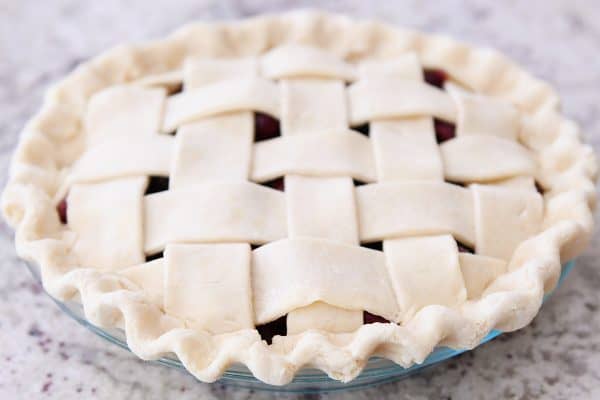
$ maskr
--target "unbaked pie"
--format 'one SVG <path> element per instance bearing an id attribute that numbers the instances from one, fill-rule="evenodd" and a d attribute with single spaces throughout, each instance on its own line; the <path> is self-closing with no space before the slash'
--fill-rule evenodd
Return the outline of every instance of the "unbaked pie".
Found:
<path id="1" fill-rule="evenodd" d="M 592 150 L 581 143 L 577 126 L 560 114 L 555 91 L 493 51 L 471 47 L 449 39 L 328 14 L 306 12 L 256 18 L 241 22 L 191 25 L 160 41 L 119 47 L 83 64 L 48 92 L 42 111 L 26 125 L 15 155 L 2 206 L 7 219 L 15 228 L 18 255 L 40 264 L 45 289 L 60 300 L 80 300 L 91 323 L 125 329 L 130 349 L 146 360 L 173 352 L 197 378 L 214 382 L 233 362 L 245 364 L 261 381 L 284 385 L 304 366 L 316 367 L 342 382 L 354 378 L 372 355 L 386 357 L 403 366 L 421 362 L 438 345 L 472 349 L 491 329 L 515 330 L 529 323 L 540 307 L 544 293 L 555 286 L 562 264 L 581 252 L 592 231 L 596 164 Z"/>

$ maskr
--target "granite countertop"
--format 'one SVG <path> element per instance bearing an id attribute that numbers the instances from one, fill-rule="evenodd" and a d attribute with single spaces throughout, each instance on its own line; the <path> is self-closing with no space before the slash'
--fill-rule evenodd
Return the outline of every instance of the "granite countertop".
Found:
<path id="1" fill-rule="evenodd" d="M 0 399 L 156 399 L 269 398 L 275 395 L 199 383 L 186 373 L 138 360 L 135 356 L 97 337 L 62 313 L 32 278 L 14 252 L 12 232 L 5 224 L 0 224 L 0 277 Z M 600 236 L 596 234 L 590 247 L 579 259 L 576 267 L 529 327 L 510 334 L 409 379 L 363 391 L 326 395 L 309 395 L 305 398 L 382 399 L 470 398 L 519 399 L 600 399 L 600 312 L 600 271 L 596 265 Z M 0 159 L 3 181 L 11 152 L 23 123 L 39 108 L 44 90 L 52 82 L 70 71 L 78 62 L 122 41 L 136 41 L 163 36 L 187 21 L 220 18 L 234 18 L 297 7 L 315 7 L 324 1 L 260 1 L 244 0 L 157 2 L 151 6 L 147 0 L 85 2 L 76 0 L 40 1 L 0 1 Z M 553 83 L 561 94 L 565 113 L 581 123 L 586 140 L 600 149 L 600 25 L 600 7 L 596 2 L 571 0 L 493 1 L 375 1 L 347 0 L 327 3 L 327 9 L 357 16 L 378 18 L 397 24 L 435 32 L 444 32 L 464 40 L 498 48 L 541 77 Z"/>

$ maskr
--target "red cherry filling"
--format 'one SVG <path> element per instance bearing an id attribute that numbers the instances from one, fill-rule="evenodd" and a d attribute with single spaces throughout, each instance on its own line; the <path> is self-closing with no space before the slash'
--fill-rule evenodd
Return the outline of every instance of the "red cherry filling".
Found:
<path id="1" fill-rule="evenodd" d="M 444 70 L 438 69 L 424 69 L 424 80 L 429 84 L 439 88 L 443 88 L 445 82 L 448 78 L 447 74 Z"/>
<path id="2" fill-rule="evenodd" d="M 366 136 L 369 136 L 370 134 L 370 127 L 369 123 L 364 123 L 364 124 L 357 126 L 352 127 L 353 130 L 357 131 L 362 134 Z"/>
<path id="3" fill-rule="evenodd" d="M 272 188 L 280 191 L 284 191 L 285 189 L 285 185 L 283 177 L 278 178 L 274 179 L 273 180 L 262 183 L 263 186 L 271 187 Z"/>
<path id="4" fill-rule="evenodd" d="M 145 258 L 145 261 L 148 262 L 164 257 L 164 252 L 161 251 L 161 252 L 149 255 L 148 254 Z"/>
<path id="5" fill-rule="evenodd" d="M 434 119 L 434 127 L 436 135 L 437 142 L 440 143 L 444 142 L 453 138 L 456 136 L 455 129 L 455 125 L 451 123 L 438 119 Z"/>
<path id="6" fill-rule="evenodd" d="M 57 206 L 56 209 L 59 216 L 60 222 L 63 224 L 67 224 L 68 220 L 67 219 L 67 202 L 66 197 L 60 201 Z"/>
<path id="7" fill-rule="evenodd" d="M 475 253 L 474 249 L 461 243 L 457 241 L 458 248 L 459 252 L 469 253 L 473 254 Z"/>
<path id="8" fill-rule="evenodd" d="M 388 323 L 392 322 L 380 316 L 373 314 L 370 313 L 366 311 L 363 311 L 363 324 L 382 323 Z"/>
<path id="9" fill-rule="evenodd" d="M 155 176 L 150 176 L 149 182 L 145 192 L 145 195 L 159 192 L 168 190 L 169 184 L 169 177 Z"/>
<path id="10" fill-rule="evenodd" d="M 274 138 L 280 135 L 280 124 L 278 120 L 264 113 L 256 112 L 254 115 L 254 129 L 255 135 L 254 140 L 255 142 Z"/>
<path id="11" fill-rule="evenodd" d="M 541 185 L 538 181 L 535 181 L 535 187 L 537 192 L 543 195 L 545 192 L 544 188 Z"/>
<path id="12" fill-rule="evenodd" d="M 361 248 L 362 247 L 368 248 L 374 250 L 383 251 L 383 242 L 381 241 L 377 241 L 375 242 L 365 243 L 361 244 Z"/>
<path id="13" fill-rule="evenodd" d="M 265 324 L 256 326 L 257 331 L 258 331 L 262 339 L 266 341 L 268 344 L 272 344 L 272 338 L 277 335 L 281 336 L 285 336 L 287 333 L 287 316 L 283 316 L 275 320 Z"/>
<path id="14" fill-rule="evenodd" d="M 179 83 L 181 84 L 174 85 L 170 88 L 168 88 L 168 91 L 169 95 L 174 95 L 182 92 L 183 90 L 183 84 Z"/>

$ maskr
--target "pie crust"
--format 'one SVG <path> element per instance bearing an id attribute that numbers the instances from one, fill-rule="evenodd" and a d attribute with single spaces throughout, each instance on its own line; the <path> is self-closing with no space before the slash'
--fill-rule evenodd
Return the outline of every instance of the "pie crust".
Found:
<path id="1" fill-rule="evenodd" d="M 493 50 L 474 48 L 450 39 L 320 12 L 296 12 L 225 23 L 196 23 L 164 39 L 137 45 L 120 46 L 85 63 L 48 91 L 41 111 L 25 126 L 11 165 L 10 178 L 2 199 L 3 214 L 14 228 L 18 256 L 39 264 L 45 289 L 58 300 L 80 300 L 89 321 L 98 326 L 123 328 L 131 351 L 146 360 L 174 353 L 191 373 L 202 381 L 213 382 L 233 363 L 244 363 L 259 380 L 276 385 L 287 384 L 302 366 L 320 368 L 332 378 L 347 382 L 357 376 L 371 356 L 383 356 L 405 367 L 422 362 L 438 345 L 472 349 L 493 329 L 512 331 L 527 325 L 538 312 L 544 295 L 556 285 L 562 264 L 582 252 L 592 232 L 595 197 L 596 161 L 591 147 L 582 144 L 577 125 L 560 114 L 557 96 L 550 86 L 534 78 Z M 254 142 L 256 113 L 279 118 L 281 135 Z M 255 328 L 287 316 L 287 336 L 274 336 L 269 345 Z M 169 176 L 169 190 L 148 194 L 149 176 Z M 424 82 L 423 69 L 447 75 L 442 90 Z M 449 122 L 457 126 L 451 140 L 439 140 Z M 383 322 L 362 323 L 364 311 Z M 364 123 L 370 124 L 368 137 L 356 130 Z M 284 180 L 269 187 L 260 184 L 284 176 Z M 474 254 L 458 251 L 463 246 L 474 247 Z M 382 251 L 368 246 L 383 240 Z M 285 184 L 285 192 L 273 188 Z"/>

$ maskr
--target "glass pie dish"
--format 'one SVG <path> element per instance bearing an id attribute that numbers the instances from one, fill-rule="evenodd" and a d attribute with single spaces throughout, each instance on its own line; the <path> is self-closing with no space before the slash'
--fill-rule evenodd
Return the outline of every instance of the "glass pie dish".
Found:
<path id="1" fill-rule="evenodd" d="M 256 379 L 246 367 L 241 365 L 232 365 L 217 382 L 229 386 L 268 391 L 298 393 L 311 393 L 348 390 L 353 389 L 361 389 L 402 379 L 470 350 L 462 349 L 453 349 L 445 347 L 438 347 L 420 364 L 416 364 L 409 368 L 404 368 L 387 359 L 376 357 L 371 358 L 360 375 L 350 382 L 346 383 L 331 379 L 324 372 L 314 369 L 306 368 L 298 372 L 292 382 L 283 386 L 273 386 Z M 85 317 L 83 309 L 80 303 L 74 301 L 62 302 L 51 297 L 61 310 L 91 331 L 109 342 L 129 351 L 124 332 L 115 328 L 109 329 L 101 328 L 90 323 Z M 151 362 L 186 371 L 184 367 L 178 359 L 170 357 L 163 357 Z M 575 265 L 576 261 L 572 260 L 563 265 L 561 275 L 557 285 L 556 290 Z M 36 280 L 41 284 L 41 278 L 38 266 L 32 263 L 26 262 L 25 264 Z M 480 345 L 488 342 L 502 334 L 501 330 L 493 330 L 481 341 Z M 546 295 L 545 299 L 553 293 L 551 292 Z"/>

